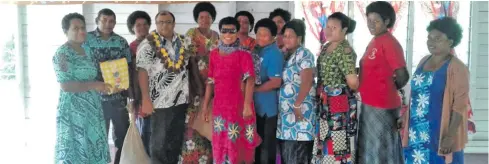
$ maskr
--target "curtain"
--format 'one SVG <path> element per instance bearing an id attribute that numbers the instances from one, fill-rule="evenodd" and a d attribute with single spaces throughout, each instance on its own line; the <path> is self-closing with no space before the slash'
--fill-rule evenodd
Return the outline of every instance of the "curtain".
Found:
<path id="1" fill-rule="evenodd" d="M 403 18 L 402 15 L 403 12 L 408 12 L 408 3 L 410 2 L 404 1 L 387 1 L 390 2 L 393 7 L 396 14 L 396 22 L 392 28 L 388 30 L 392 33 L 396 28 L 399 21 L 400 23 Z M 363 17 L 366 22 L 367 22 L 366 12 L 366 8 L 372 1 L 356 1 L 356 5 L 362 14 Z"/>
<path id="2" fill-rule="evenodd" d="M 305 21 L 309 28 L 308 28 L 315 38 L 317 40 L 322 44 L 326 42 L 326 39 L 323 30 L 326 25 L 327 17 L 331 14 L 335 12 L 340 12 L 344 11 L 346 3 L 345 1 L 304 1 L 300 4 L 302 5 L 302 9 L 304 13 Z"/>

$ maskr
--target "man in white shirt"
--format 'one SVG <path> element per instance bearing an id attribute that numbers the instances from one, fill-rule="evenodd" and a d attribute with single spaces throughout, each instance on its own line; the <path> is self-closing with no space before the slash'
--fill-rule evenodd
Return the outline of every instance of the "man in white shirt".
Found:
<path id="1" fill-rule="evenodd" d="M 152 164 L 177 164 L 181 149 L 185 127 L 185 116 L 189 101 L 188 70 L 187 71 L 188 59 L 188 48 L 190 41 L 183 36 L 174 32 L 175 22 L 175 17 L 170 11 L 161 11 L 156 15 L 155 20 L 157 26 L 156 31 L 150 33 L 146 39 L 139 45 L 136 58 L 142 101 L 142 113 L 147 116 L 151 115 L 151 128 L 150 151 Z"/>

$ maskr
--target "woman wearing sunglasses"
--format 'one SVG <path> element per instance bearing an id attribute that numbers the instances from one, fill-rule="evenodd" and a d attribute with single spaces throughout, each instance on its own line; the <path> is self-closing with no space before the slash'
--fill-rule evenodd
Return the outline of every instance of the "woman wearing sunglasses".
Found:
<path id="1" fill-rule="evenodd" d="M 233 163 L 231 164 L 253 163 L 255 148 L 259 145 L 261 140 L 256 132 L 255 123 L 256 118 L 252 100 L 253 96 L 255 74 L 254 67 L 251 55 L 240 47 L 240 42 L 237 35 L 237 31 L 239 31 L 240 26 L 237 20 L 232 17 L 225 17 L 219 23 L 219 29 L 221 33 L 218 48 L 211 51 L 210 58 L 208 78 L 202 110 L 206 121 L 213 121 L 212 148 L 214 163 Z M 214 95 L 212 114 L 209 114 L 208 106 L 212 94 Z M 242 81 L 245 81 L 245 87 L 242 91 L 241 86 Z"/>

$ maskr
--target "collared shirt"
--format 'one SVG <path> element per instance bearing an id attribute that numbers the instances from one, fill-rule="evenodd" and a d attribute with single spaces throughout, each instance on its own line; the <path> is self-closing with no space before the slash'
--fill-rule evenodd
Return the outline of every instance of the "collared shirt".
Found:
<path id="1" fill-rule="evenodd" d="M 100 70 L 99 64 L 102 62 L 124 58 L 130 63 L 131 61 L 131 54 L 130 49 L 128 43 L 125 38 L 119 35 L 112 33 L 107 40 L 103 40 L 99 29 L 89 32 L 87 36 L 87 40 L 85 44 L 89 46 L 90 50 L 90 54 L 96 66 L 99 70 L 97 77 L 97 80 L 104 81 Z M 102 95 L 102 100 L 105 101 L 118 100 L 125 99 L 125 92 L 109 95 Z"/>
<path id="2" fill-rule="evenodd" d="M 284 57 L 281 52 L 276 43 L 271 44 L 266 46 L 258 53 L 260 65 L 260 67 L 257 78 L 259 78 L 262 85 L 271 79 L 269 78 L 280 78 L 284 67 Z M 274 89 L 274 90 L 263 92 L 254 92 L 254 100 L 256 109 L 258 115 L 262 116 L 266 115 L 267 117 L 271 117 L 277 115 L 278 111 L 278 97 L 277 97 L 279 89 Z"/>
<path id="3" fill-rule="evenodd" d="M 165 68 L 164 64 L 161 62 L 161 58 L 156 57 L 156 55 L 162 55 L 156 53 L 149 41 L 146 38 L 140 45 L 137 51 L 136 60 L 136 66 L 147 71 L 149 79 L 148 78 L 149 86 L 149 94 L 154 108 L 157 109 L 168 108 L 187 103 L 189 99 L 188 76 L 188 71 L 185 69 L 177 73 L 171 72 Z M 162 43 L 171 58 L 175 58 L 175 50 L 177 47 L 177 42 L 181 42 L 181 45 L 187 48 L 191 41 L 186 38 L 187 37 L 181 36 L 182 40 L 177 39 L 179 35 L 175 33 L 171 41 L 165 38 Z M 189 55 L 183 54 L 185 63 L 182 67 L 186 67 L 188 64 L 188 59 Z"/>

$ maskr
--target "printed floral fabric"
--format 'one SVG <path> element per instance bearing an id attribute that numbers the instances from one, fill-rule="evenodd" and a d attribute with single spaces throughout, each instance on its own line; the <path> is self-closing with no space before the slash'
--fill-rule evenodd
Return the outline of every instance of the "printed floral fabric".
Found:
<path id="1" fill-rule="evenodd" d="M 196 118 L 199 111 L 200 111 L 199 106 L 202 97 L 197 96 L 192 98 L 193 100 L 192 104 L 190 104 L 187 113 L 185 122 L 186 124 L 186 129 L 182 146 L 182 152 L 179 163 L 186 164 L 190 163 L 209 164 L 213 162 L 212 155 L 212 146 L 209 140 L 202 136 L 195 130 L 192 127 L 192 121 Z M 190 49 L 198 60 L 197 64 L 200 72 L 200 79 L 207 79 L 209 59 L 209 55 L 212 49 L 217 48 L 218 36 L 217 32 L 212 31 L 212 38 L 207 38 L 200 33 L 197 28 L 191 28 L 186 33 L 187 37 L 191 39 L 192 45 Z"/>
<path id="2" fill-rule="evenodd" d="M 139 47 L 136 58 L 136 66 L 143 69 L 147 71 L 149 78 L 148 80 L 149 84 L 149 91 L 150 97 L 153 103 L 153 107 L 156 109 L 173 107 L 179 105 L 189 103 L 188 72 L 186 69 L 177 73 L 168 70 L 161 61 L 162 59 L 156 55 L 162 55 L 156 53 L 150 43 L 146 38 Z M 174 34 L 173 43 L 179 41 L 183 42 L 182 45 L 187 48 L 190 44 L 187 39 L 179 40 L 177 36 L 179 34 Z M 168 49 L 176 48 L 177 44 L 170 44 L 170 41 L 166 41 L 162 43 Z M 168 51 L 170 56 L 175 56 L 175 51 Z M 184 60 L 188 61 L 189 56 L 184 53 Z M 188 62 L 183 62 L 186 64 L 182 67 L 187 67 Z"/>
<path id="3" fill-rule="evenodd" d="M 252 52 L 254 50 L 256 43 L 255 39 L 251 37 L 247 37 L 249 38 L 243 41 L 240 41 L 241 47 L 246 50 Z"/>
<path id="4" fill-rule="evenodd" d="M 304 117 L 303 121 L 296 121 L 293 106 L 299 93 L 301 80 L 300 77 L 300 72 L 305 69 L 310 68 L 314 69 L 314 55 L 307 49 L 303 47 L 299 47 L 288 59 L 285 64 L 285 68 L 282 75 L 283 80 L 283 84 L 280 89 L 279 98 L 279 110 L 277 130 L 277 138 L 282 140 L 305 141 L 314 141 L 316 114 L 316 102 L 315 98 L 316 94 L 315 83 L 303 101 L 301 110 Z"/>
<path id="5" fill-rule="evenodd" d="M 93 90 L 78 93 L 68 92 L 61 90 L 60 93 L 58 109 L 56 119 L 56 133 L 55 156 L 55 163 L 89 164 L 105 164 L 110 162 L 109 148 L 102 109 L 101 96 L 97 91 Z M 96 81 L 98 70 L 88 54 L 83 56 L 78 54 L 75 50 L 66 45 L 62 45 L 57 51 L 53 59 L 53 63 L 57 81 L 61 83 L 73 81 L 82 82 L 91 82 Z M 85 52 L 90 52 L 85 47 Z"/>
<path id="6" fill-rule="evenodd" d="M 219 49 L 215 49 L 210 53 L 209 77 L 214 83 L 214 100 L 212 114 L 214 131 L 212 137 L 212 148 L 214 163 L 221 164 L 227 161 L 233 164 L 236 164 L 244 162 L 248 163 L 253 162 L 255 148 L 260 144 L 261 140 L 256 131 L 256 117 L 253 106 L 253 101 L 250 105 L 252 108 L 252 116 L 248 119 L 243 119 L 244 95 L 241 86 L 243 76 L 248 77 L 255 77 L 251 56 L 247 51 L 237 50 L 230 54 L 223 56 L 219 54 Z"/>
<path id="7" fill-rule="evenodd" d="M 317 63 L 318 73 L 318 85 L 317 92 L 320 98 L 318 101 L 319 106 L 318 112 L 319 116 L 317 121 L 319 126 L 316 129 L 317 137 L 316 135 L 313 151 L 313 158 L 312 163 L 317 164 L 350 164 L 354 163 L 355 140 L 357 125 L 357 101 L 352 90 L 348 87 L 345 76 L 351 74 L 355 74 L 355 67 L 356 55 L 346 40 L 338 45 L 331 53 L 327 53 L 327 49 L 330 44 L 323 46 Z"/>

